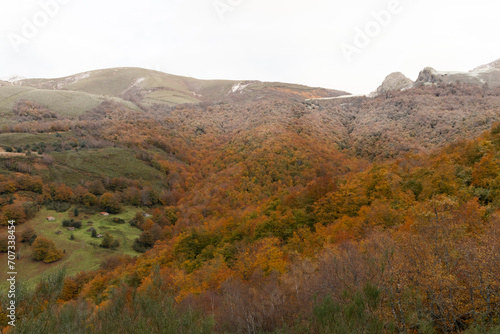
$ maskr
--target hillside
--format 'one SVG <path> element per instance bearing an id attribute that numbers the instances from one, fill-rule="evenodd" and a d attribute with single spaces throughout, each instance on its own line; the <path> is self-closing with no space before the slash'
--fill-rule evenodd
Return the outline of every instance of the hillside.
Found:
<path id="1" fill-rule="evenodd" d="M 500 121 L 500 92 L 499 88 L 486 90 L 477 87 L 461 84 L 440 84 L 429 86 L 422 86 L 402 91 L 391 91 L 374 98 L 356 97 L 339 100 L 316 100 L 311 102 L 312 106 L 330 111 L 343 126 L 345 130 L 343 138 L 342 147 L 350 150 L 358 156 L 380 161 L 387 159 L 401 157 L 409 153 L 429 152 L 444 145 L 459 140 L 476 138 L 477 134 L 489 129 L 495 122 Z"/>
<path id="2" fill-rule="evenodd" d="M 24 333 L 43 325 L 42 333 L 164 333 L 497 333 L 500 323 L 500 260 L 498 256 L 500 220 L 500 88 L 453 82 L 444 82 L 400 88 L 399 83 L 372 97 L 352 96 L 330 99 L 315 98 L 341 96 L 343 92 L 290 84 L 249 81 L 195 80 L 147 70 L 129 68 L 94 71 L 60 79 L 26 79 L 1 86 L 3 109 L 0 142 L 0 261 L 7 261 L 8 220 L 16 220 L 20 279 L 27 283 L 18 300 L 18 326 L 9 333 Z M 1 297 L 1 327 L 6 327 L 7 298 Z M 101 237 L 93 236 L 89 226 L 95 226 Z M 409 84 L 399 75 L 393 77 L 405 85 Z"/>
<path id="3" fill-rule="evenodd" d="M 282 83 L 270 83 L 255 81 L 204 80 L 172 75 L 156 71 L 137 68 L 115 68 L 81 73 L 64 78 L 50 79 L 27 79 L 15 81 L 13 85 L 55 91 L 71 91 L 90 94 L 97 96 L 121 98 L 131 101 L 145 108 L 149 107 L 154 104 L 163 104 L 172 105 L 203 102 L 212 103 L 224 101 L 229 102 L 237 102 L 276 97 L 303 99 L 307 98 L 337 96 L 347 94 L 346 92 Z"/>

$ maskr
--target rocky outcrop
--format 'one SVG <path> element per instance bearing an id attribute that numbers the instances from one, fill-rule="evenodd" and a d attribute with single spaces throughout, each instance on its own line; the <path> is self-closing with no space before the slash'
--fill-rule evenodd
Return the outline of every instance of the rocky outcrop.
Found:
<path id="1" fill-rule="evenodd" d="M 500 59 L 491 63 L 480 66 L 468 72 L 439 72 L 432 68 L 428 67 L 421 71 L 415 83 L 415 86 L 443 83 L 448 83 L 452 84 L 458 82 L 471 85 L 480 86 L 487 86 L 493 88 L 500 87 Z"/>
<path id="2" fill-rule="evenodd" d="M 410 79 L 400 72 L 396 72 L 388 75 L 380 86 L 378 87 L 376 91 L 371 93 L 370 96 L 376 96 L 392 91 L 396 91 L 410 88 L 413 86 L 414 82 Z"/>
<path id="3" fill-rule="evenodd" d="M 417 85 L 422 84 L 433 84 L 438 83 L 443 81 L 443 75 L 441 74 L 433 68 L 431 67 L 426 67 L 420 72 L 416 82 Z"/>
<path id="4" fill-rule="evenodd" d="M 383 82 L 377 89 L 368 96 L 375 97 L 386 93 L 392 91 L 402 90 L 425 85 L 442 84 L 453 84 L 460 83 L 482 87 L 496 88 L 500 86 L 500 59 L 495 61 L 478 67 L 468 72 L 446 72 L 438 71 L 431 67 L 426 67 L 420 72 L 416 81 L 414 82 L 401 73 L 397 72 L 388 75 Z"/>

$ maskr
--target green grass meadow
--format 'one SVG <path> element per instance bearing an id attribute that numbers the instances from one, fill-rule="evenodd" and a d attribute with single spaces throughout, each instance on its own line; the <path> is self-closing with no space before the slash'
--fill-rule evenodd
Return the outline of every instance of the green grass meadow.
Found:
<path id="1" fill-rule="evenodd" d="M 98 269 L 102 261 L 109 257 L 122 254 L 133 256 L 140 255 L 132 249 L 133 241 L 142 233 L 139 229 L 131 227 L 128 223 L 142 209 L 133 207 L 125 207 L 121 214 L 103 216 L 98 213 L 80 213 L 78 217 L 73 217 L 73 207 L 66 212 L 60 213 L 42 208 L 35 217 L 25 224 L 17 226 L 17 249 L 20 253 L 20 259 L 15 260 L 18 281 L 25 282 L 30 289 L 35 286 L 42 275 L 56 272 L 65 266 L 67 275 L 74 275 L 81 271 L 85 271 Z M 57 248 L 65 251 L 64 258 L 56 262 L 48 264 L 31 259 L 32 248 L 26 243 L 21 243 L 21 233 L 27 226 L 31 226 L 36 232 L 37 236 L 43 236 L 55 242 Z M 91 238 L 91 232 L 86 231 L 91 227 L 86 222 L 93 221 L 93 226 L 99 235 L 108 232 L 120 241 L 120 246 L 114 250 L 99 248 L 102 238 Z M 62 226 L 62 220 L 71 218 L 82 221 L 82 228 L 71 231 Z M 0 276 L 1 280 L 0 287 L 6 286 L 5 279 L 7 264 L 7 254 L 0 254 L 0 263 L 5 264 Z M 123 218 L 127 223 L 120 224 L 112 222 L 113 218 Z M 48 216 L 54 217 L 56 221 L 46 221 Z M 71 234 L 75 235 L 74 240 L 70 240 Z M 60 230 L 62 234 L 55 234 Z"/>
<path id="2" fill-rule="evenodd" d="M 134 152 L 128 149 L 111 147 L 100 149 L 83 149 L 78 151 L 52 152 L 51 155 L 56 162 L 47 170 L 41 171 L 40 174 L 46 179 L 64 183 L 71 186 L 75 186 L 87 181 L 93 180 L 97 177 L 107 176 L 108 177 L 118 177 L 123 176 L 132 179 L 142 179 L 153 184 L 161 184 L 164 175 L 159 171 L 147 165 L 142 161 L 136 158 Z"/>
<path id="3" fill-rule="evenodd" d="M 41 143 L 49 144 L 58 142 L 61 140 L 53 133 L 5 133 L 0 135 L 0 146 L 15 146 L 20 145 L 24 146 L 27 145 L 31 145 Z M 71 131 L 68 132 L 63 135 L 67 136 L 71 134 Z"/>

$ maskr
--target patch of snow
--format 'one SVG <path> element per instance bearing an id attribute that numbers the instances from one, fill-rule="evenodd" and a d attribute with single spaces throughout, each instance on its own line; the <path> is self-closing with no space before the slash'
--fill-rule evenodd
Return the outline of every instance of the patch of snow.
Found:
<path id="1" fill-rule="evenodd" d="M 145 81 L 145 78 L 143 77 L 136 79 L 127 90 L 131 89 L 131 88 L 139 86 L 141 83 Z"/>
<path id="2" fill-rule="evenodd" d="M 249 84 L 245 84 L 239 83 L 235 85 L 232 88 L 232 93 L 236 93 L 237 91 L 241 91 L 240 92 L 244 90 Z"/>
<path id="3" fill-rule="evenodd" d="M 63 81 L 57 83 L 57 89 L 63 89 L 68 85 L 74 84 L 82 80 L 90 77 L 90 73 L 89 72 L 86 72 L 68 77 Z"/>
<path id="4" fill-rule="evenodd" d="M 144 79 L 146 78 L 142 77 L 135 80 L 135 81 L 131 83 L 129 87 L 122 92 L 122 94 L 126 94 L 124 93 L 138 86 L 140 86 L 140 84 L 146 80 Z"/>

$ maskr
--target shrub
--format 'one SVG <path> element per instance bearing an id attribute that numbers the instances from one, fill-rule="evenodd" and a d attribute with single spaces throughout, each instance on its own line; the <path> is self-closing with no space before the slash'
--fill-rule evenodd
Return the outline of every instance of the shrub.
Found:
<path id="1" fill-rule="evenodd" d="M 21 234 L 21 242 L 23 243 L 27 242 L 31 245 L 34 241 L 36 238 L 36 234 L 35 230 L 31 227 L 27 227 Z"/>
<path id="2" fill-rule="evenodd" d="M 104 193 L 99 199 L 99 204 L 101 208 L 107 212 L 114 214 L 121 212 L 121 207 L 119 202 L 115 196 L 113 194 L 109 193 Z"/>
<path id="3" fill-rule="evenodd" d="M 75 221 L 72 219 L 65 219 L 64 221 L 63 219 L 62 226 L 65 227 L 74 227 L 78 229 L 80 229 L 82 225 L 82 222 L 80 221 Z"/>
<path id="4" fill-rule="evenodd" d="M 91 207 L 96 205 L 98 204 L 98 200 L 96 196 L 94 194 L 90 193 L 86 193 L 83 197 L 82 199 L 82 203 L 87 207 Z"/>
<path id="5" fill-rule="evenodd" d="M 104 236 L 102 241 L 100 247 L 110 249 L 114 249 L 118 247 L 119 247 L 120 244 L 118 240 L 113 237 L 109 232 L 106 232 L 105 236 Z"/>
<path id="6" fill-rule="evenodd" d="M 138 221 L 135 219 L 133 219 L 129 221 L 129 225 L 133 227 L 139 228 Z"/>
<path id="7" fill-rule="evenodd" d="M 125 222 L 125 220 L 120 218 L 115 218 L 114 217 L 113 222 L 119 224 L 124 224 Z"/>
<path id="8" fill-rule="evenodd" d="M 344 293 L 344 301 L 340 302 L 329 296 L 325 298 L 314 306 L 313 313 L 315 320 L 319 325 L 322 330 L 319 332 L 340 333 L 382 333 L 384 325 L 377 316 L 375 311 L 379 304 L 381 290 L 368 282 L 362 290 L 352 294 L 346 291 Z"/>
<path id="9" fill-rule="evenodd" d="M 141 243 L 138 238 L 136 239 L 135 240 L 133 246 L 132 246 L 135 251 L 139 253 L 144 253 L 150 249 L 150 247 L 148 247 Z"/>
<path id="10" fill-rule="evenodd" d="M 7 253 L 8 249 L 8 240 L 7 235 L 0 235 L 0 253 Z"/>
<path id="11" fill-rule="evenodd" d="M 27 219 L 29 219 L 35 217 L 35 216 L 38 211 L 38 206 L 33 203 L 29 202 L 22 204 Z"/>
<path id="12" fill-rule="evenodd" d="M 33 259 L 39 261 L 43 261 L 46 263 L 50 263 L 58 260 L 63 258 L 63 252 L 55 247 L 55 243 L 52 241 L 44 237 L 37 237 L 33 244 L 33 256 L 32 254 Z"/>

